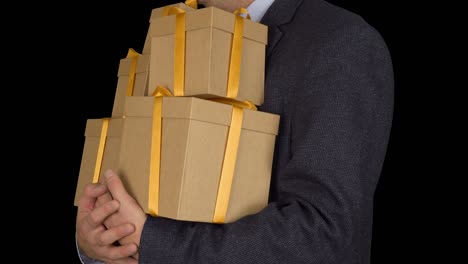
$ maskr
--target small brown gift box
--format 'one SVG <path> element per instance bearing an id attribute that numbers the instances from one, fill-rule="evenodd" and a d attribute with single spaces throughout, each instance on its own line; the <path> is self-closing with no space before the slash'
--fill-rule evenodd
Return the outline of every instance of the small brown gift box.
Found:
<path id="1" fill-rule="evenodd" d="M 101 178 L 106 169 L 112 169 L 117 170 L 120 152 L 121 139 L 124 125 L 124 118 L 112 118 L 110 119 L 88 119 L 86 124 L 85 135 L 85 140 L 77 185 L 74 203 L 77 206 L 80 197 L 85 185 L 89 183 L 96 182 Z"/>
<path id="2" fill-rule="evenodd" d="M 148 83 L 149 63 L 149 56 L 139 54 L 133 50 L 131 48 L 126 58 L 120 60 L 118 71 L 118 80 L 114 100 L 112 113 L 112 117 L 118 118 L 123 116 L 125 98 L 128 96 L 142 96 L 146 95 Z"/>
<path id="3" fill-rule="evenodd" d="M 203 222 L 214 222 L 215 207 L 219 197 L 220 180 L 233 107 L 229 105 L 192 97 L 162 97 L 162 120 L 160 158 L 159 188 L 150 181 L 151 146 L 154 130 L 152 130 L 155 99 L 151 97 L 128 97 L 126 101 L 124 131 L 120 151 L 119 168 L 118 173 L 124 180 L 130 193 L 147 213 L 175 219 Z M 244 216 L 257 213 L 267 205 L 275 140 L 279 123 L 279 115 L 244 109 L 243 113 L 237 155 L 233 177 L 223 222 L 232 222 Z M 149 192 L 158 192 L 157 214 L 150 207 L 151 200 Z"/>
<path id="4" fill-rule="evenodd" d="M 208 7 L 184 13 L 185 23 L 177 23 L 180 16 L 176 15 L 157 17 L 152 20 L 149 34 L 151 38 L 149 86 L 148 93 L 149 96 L 157 86 L 167 87 L 175 96 L 194 96 L 203 98 L 222 97 L 227 97 L 241 101 L 250 101 L 256 105 L 262 105 L 264 98 L 264 86 L 265 52 L 267 40 L 267 26 L 242 18 L 243 26 L 237 27 L 240 16 L 236 15 L 214 7 Z M 239 85 L 233 85 L 236 92 L 229 94 L 228 89 L 229 78 Z M 178 94 L 174 87 L 182 87 L 184 93 Z M 238 38 L 234 37 L 236 27 L 238 34 L 242 33 Z M 182 25 L 182 34 L 178 34 L 180 27 L 176 25 Z M 237 56 L 231 54 L 232 49 L 236 51 Z M 231 70 L 234 74 L 230 75 Z"/>

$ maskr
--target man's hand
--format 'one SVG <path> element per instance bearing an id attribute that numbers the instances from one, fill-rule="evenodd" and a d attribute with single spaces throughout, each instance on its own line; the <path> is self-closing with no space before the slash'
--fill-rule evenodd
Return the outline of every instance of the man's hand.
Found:
<path id="1" fill-rule="evenodd" d="M 108 201 L 97 207 L 95 206 L 97 197 L 101 196 L 107 192 L 106 186 L 101 184 L 88 184 L 85 189 L 82 196 L 78 202 L 78 207 L 76 227 L 77 233 L 77 242 L 80 249 L 85 255 L 91 258 L 108 263 L 121 264 L 138 264 L 136 259 L 129 257 L 137 253 L 138 248 L 136 243 L 130 243 L 123 245 L 115 245 L 114 243 L 135 232 L 135 226 L 127 222 L 112 227 L 107 229 L 103 224 L 109 216 L 118 212 L 120 205 L 119 201 L 115 200 Z"/>
<path id="2" fill-rule="evenodd" d="M 140 241 L 142 229 L 147 218 L 146 214 L 133 197 L 131 197 L 125 188 L 120 178 L 112 171 L 107 170 L 104 177 L 105 179 L 104 183 L 109 191 L 110 192 L 104 193 L 99 198 L 98 203 L 101 207 L 112 201 L 111 199 L 120 203 L 120 207 L 118 211 L 105 219 L 104 224 L 109 230 L 123 225 L 126 223 L 131 223 L 135 228 L 135 232 L 128 236 L 123 237 L 118 240 L 121 245 L 130 245 L 134 244 L 138 246 Z M 138 254 L 136 254 L 132 257 L 138 258 Z"/>

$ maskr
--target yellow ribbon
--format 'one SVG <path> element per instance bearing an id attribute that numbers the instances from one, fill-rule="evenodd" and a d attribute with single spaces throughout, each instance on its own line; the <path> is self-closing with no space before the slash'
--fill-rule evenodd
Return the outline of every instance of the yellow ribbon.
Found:
<path id="1" fill-rule="evenodd" d="M 212 222 L 215 223 L 224 223 L 227 212 L 232 186 L 232 182 L 234 175 L 240 137 L 242 125 L 243 113 L 243 108 L 234 105 L 232 112 L 231 122 L 228 135 L 220 179 L 216 201 L 215 209 Z"/>
<path id="2" fill-rule="evenodd" d="M 253 110 L 257 110 L 257 106 L 253 103 L 250 101 L 239 101 L 234 99 L 228 98 L 223 98 L 219 97 L 221 98 L 214 98 L 208 99 L 208 100 L 220 103 L 227 104 L 234 106 L 236 106 L 241 108 Z"/>
<path id="3" fill-rule="evenodd" d="M 257 107 L 251 101 L 240 101 L 229 98 L 211 98 L 210 101 L 232 105 L 233 106 L 231 119 L 222 167 L 215 208 L 212 223 L 224 223 L 226 216 L 229 203 L 232 186 L 232 182 L 234 175 L 241 132 L 243 119 L 243 109 L 257 110 Z"/>
<path id="4" fill-rule="evenodd" d="M 197 0 L 186 0 L 185 3 L 185 5 L 189 6 L 194 9 L 197 9 L 198 4 Z"/>
<path id="5" fill-rule="evenodd" d="M 174 6 L 168 6 L 163 11 L 164 16 L 172 15 L 176 15 L 175 39 L 174 56 L 174 96 L 184 96 L 185 70 L 185 61 L 186 39 L 186 19 L 185 10 Z"/>
<path id="6" fill-rule="evenodd" d="M 100 173 L 102 164 L 103 157 L 106 141 L 107 134 L 109 122 L 109 118 L 105 118 L 101 121 L 103 121 L 101 131 L 99 144 L 97 153 L 96 164 L 93 177 L 92 183 L 96 183 L 99 182 Z"/>
<path id="7" fill-rule="evenodd" d="M 127 58 L 131 58 L 132 60 L 130 70 L 128 83 L 127 87 L 127 91 L 126 95 L 128 96 L 132 96 L 133 95 L 135 80 L 137 64 L 137 61 L 138 57 L 140 54 L 134 50 L 135 49 L 130 48 L 126 57 Z"/>
<path id="8" fill-rule="evenodd" d="M 250 19 L 250 16 L 245 8 L 240 8 L 234 12 L 235 18 L 235 23 L 233 36 L 231 49 L 229 70 L 227 92 L 227 97 L 232 99 L 237 97 L 239 88 L 240 76 L 240 70 L 242 54 L 243 33 L 244 25 L 244 19 L 241 15 L 245 14 L 247 19 Z"/>
<path id="9" fill-rule="evenodd" d="M 148 186 L 149 190 L 148 203 L 148 208 L 150 215 L 157 216 L 159 212 L 159 197 L 160 175 L 161 146 L 162 126 L 162 96 L 172 96 L 171 92 L 164 87 L 158 86 L 153 93 L 154 98 L 153 111 L 151 144 L 150 161 L 149 182 Z"/>

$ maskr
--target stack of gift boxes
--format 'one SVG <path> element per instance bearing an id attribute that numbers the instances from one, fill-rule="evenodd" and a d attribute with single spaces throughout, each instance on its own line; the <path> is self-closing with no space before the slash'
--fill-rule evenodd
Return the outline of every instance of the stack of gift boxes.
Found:
<path id="1" fill-rule="evenodd" d="M 229 223 L 247 215 L 257 213 L 267 205 L 275 140 L 279 123 L 279 115 L 259 111 L 255 108 L 263 103 L 267 26 L 248 20 L 242 9 L 232 13 L 213 7 L 198 9 L 179 3 L 152 10 L 147 36 L 141 54 L 131 48 L 126 58 L 121 59 L 118 70 L 118 80 L 111 118 L 87 119 L 83 152 L 75 199 L 75 206 L 86 183 L 99 182 L 106 169 L 112 169 L 120 176 L 129 192 L 147 214 L 181 220 L 218 223 Z"/>

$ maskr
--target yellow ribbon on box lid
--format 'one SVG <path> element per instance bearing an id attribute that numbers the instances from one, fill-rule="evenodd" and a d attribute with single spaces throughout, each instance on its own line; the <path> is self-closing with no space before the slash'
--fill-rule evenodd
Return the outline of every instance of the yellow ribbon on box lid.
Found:
<path id="1" fill-rule="evenodd" d="M 215 209 L 212 222 L 215 223 L 224 223 L 228 209 L 230 196 L 235 169 L 243 119 L 243 109 L 257 110 L 257 107 L 252 103 L 248 101 L 243 102 L 228 98 L 216 98 L 210 100 L 225 104 L 229 104 L 233 106 L 229 130 L 222 166 L 216 201 Z"/>
<path id="2" fill-rule="evenodd" d="M 247 19 L 250 19 L 250 16 L 245 8 L 240 8 L 234 12 L 235 16 L 235 23 L 233 36 L 231 49 L 229 70 L 228 81 L 227 98 L 233 99 L 237 97 L 239 88 L 240 76 L 240 70 L 242 54 L 242 46 L 244 23 L 244 19 L 241 15 L 245 14 Z"/>
<path id="3" fill-rule="evenodd" d="M 186 40 L 186 17 L 185 10 L 177 7 L 171 6 L 173 7 L 168 6 L 163 11 L 164 16 L 172 15 L 176 15 L 175 37 L 174 56 L 174 96 L 183 96 L 184 92 L 185 74 L 185 62 Z"/>
<path id="4" fill-rule="evenodd" d="M 151 215 L 157 216 L 159 212 L 159 198 L 160 176 L 161 147 L 162 135 L 162 96 L 173 96 L 169 90 L 164 87 L 158 86 L 153 93 L 154 98 L 153 111 L 151 142 L 150 153 L 150 164 L 148 190 L 148 210 Z"/>
<path id="5" fill-rule="evenodd" d="M 198 1 L 196 0 L 186 0 L 185 3 L 185 5 L 189 6 L 194 9 L 197 9 L 198 3 Z"/>
<path id="6" fill-rule="evenodd" d="M 92 183 L 96 183 L 99 182 L 100 175 L 102 164 L 103 156 L 105 148 L 106 141 L 109 122 L 110 118 L 103 118 L 102 121 L 102 126 L 101 130 L 99 143 L 98 147 L 96 160 Z"/>
<path id="7" fill-rule="evenodd" d="M 134 87 L 135 83 L 136 75 L 136 70 L 137 66 L 138 58 L 140 55 L 139 53 L 134 50 L 135 49 L 130 48 L 128 51 L 126 58 L 128 58 L 132 59 L 129 75 L 129 78 L 127 86 L 127 90 L 126 95 L 129 96 L 133 96 Z"/>

